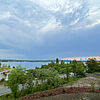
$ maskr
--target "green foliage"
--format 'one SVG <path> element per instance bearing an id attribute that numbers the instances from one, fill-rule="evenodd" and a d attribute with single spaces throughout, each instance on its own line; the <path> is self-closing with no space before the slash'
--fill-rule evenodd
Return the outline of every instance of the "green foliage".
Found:
<path id="1" fill-rule="evenodd" d="M 10 65 L 8 65 L 8 68 L 10 68 Z"/>
<path id="2" fill-rule="evenodd" d="M 62 68 L 58 71 L 60 71 L 60 74 L 65 74 L 66 69 L 64 64 L 64 68 Z"/>
<path id="3" fill-rule="evenodd" d="M 17 93 L 19 88 L 19 84 L 21 80 L 21 79 L 23 76 L 23 70 L 19 65 L 16 69 L 16 70 L 11 71 L 11 72 L 8 77 L 8 85 L 12 92 L 15 98 L 17 98 Z"/>
<path id="4" fill-rule="evenodd" d="M 59 64 L 59 60 L 60 59 L 56 58 L 56 64 Z"/>
<path id="5" fill-rule="evenodd" d="M 72 70 L 73 74 L 74 72 L 74 76 L 76 76 L 76 72 L 77 62 L 78 61 L 74 60 L 71 62 Z"/>
<path id="6" fill-rule="evenodd" d="M 76 63 L 77 65 L 77 61 L 75 60 L 73 60 L 72 63 L 73 64 L 75 65 Z"/>
<path id="7" fill-rule="evenodd" d="M 91 58 L 93 59 L 88 59 L 86 63 L 88 67 L 88 71 L 86 72 L 92 73 L 98 71 L 97 68 L 98 70 L 98 65 L 95 58 Z"/>
<path id="8" fill-rule="evenodd" d="M 13 95 L 14 95 L 14 98 L 17 98 L 18 96 L 18 94 L 17 94 L 19 90 L 19 85 L 22 84 L 22 91 L 24 89 L 24 85 L 27 84 L 27 87 L 30 88 L 33 86 L 33 80 L 31 76 L 31 73 L 26 73 L 25 69 L 20 66 L 16 67 L 13 71 L 12 70 L 8 77 L 8 85 L 11 90 Z"/>
<path id="9" fill-rule="evenodd" d="M 37 78 L 43 81 L 42 82 L 42 83 L 47 82 L 49 86 L 50 85 L 53 85 L 51 86 L 57 87 L 60 83 L 59 84 L 60 77 L 59 73 L 53 68 L 50 68 L 46 69 L 42 69 L 38 70 Z"/>
<path id="10" fill-rule="evenodd" d="M 32 90 L 33 85 L 34 87 L 33 79 L 35 78 L 32 77 L 32 73 L 27 72 L 25 76 L 27 77 L 25 77 L 26 79 L 25 83 L 23 84 L 23 88 L 26 83 L 27 85 L 28 90 L 31 94 Z"/>
<path id="11" fill-rule="evenodd" d="M 62 59 L 61 61 L 61 65 L 64 65 L 65 63 Z"/>
<path id="12" fill-rule="evenodd" d="M 1 82 L 5 82 L 5 79 L 3 77 L 0 81 Z"/>
<path id="13" fill-rule="evenodd" d="M 0 100 L 18 100 L 14 98 L 12 94 L 6 94 L 1 96 L 0 95 Z"/>
<path id="14" fill-rule="evenodd" d="M 64 84 L 70 83 L 71 84 L 75 81 L 81 77 L 84 77 L 87 69 L 88 69 L 88 72 L 91 72 L 100 71 L 100 65 L 99 61 L 98 64 L 95 59 L 89 59 L 87 62 L 87 66 L 83 66 L 85 65 L 81 62 L 76 62 L 78 61 L 74 60 L 69 63 L 65 64 L 66 63 L 62 60 L 60 64 L 58 59 L 57 57 L 56 62 L 56 63 L 52 61 L 51 63 L 48 63 L 48 65 L 42 65 L 41 68 L 37 67 L 34 69 L 27 70 L 27 71 L 20 66 L 16 67 L 13 71 L 12 70 L 8 77 L 8 85 L 11 90 L 14 97 L 15 98 L 25 96 L 32 93 L 53 89 L 63 85 Z M 20 91 L 19 89 L 19 85 L 22 85 L 22 89 Z M 70 73 L 74 73 L 74 75 L 72 76 L 70 76 Z M 61 75 L 65 75 L 65 77 L 61 78 Z M 33 81 L 33 79 L 35 81 L 35 85 Z"/>
<path id="15" fill-rule="evenodd" d="M 42 97 L 46 96 L 45 95 L 44 92 L 41 92 Z"/>
<path id="16" fill-rule="evenodd" d="M 2 64 L 1 63 L 0 61 L 0 68 Z"/>
<path id="17" fill-rule="evenodd" d="M 71 71 L 71 67 L 70 64 L 67 63 L 65 66 L 66 69 L 65 72 L 67 79 L 68 80 L 69 80 L 69 76 Z"/>
<path id="18" fill-rule="evenodd" d="M 49 67 L 51 68 L 46 69 L 48 68 L 36 69 L 30 70 L 29 73 L 30 71 L 32 75 L 33 74 L 35 76 L 36 84 L 33 91 L 39 91 L 39 90 L 43 91 L 44 89 L 49 90 L 47 89 L 52 89 L 61 85 L 62 85 L 62 81 L 59 74 L 57 70 L 54 69 L 56 68 Z M 43 84 L 37 84 L 39 83 L 38 80 L 42 80 L 39 82 Z"/>
<path id="19" fill-rule="evenodd" d="M 97 68 L 95 70 L 96 72 L 100 72 L 100 62 L 97 63 Z"/>
<path id="20" fill-rule="evenodd" d="M 85 75 L 85 67 L 83 63 L 82 62 L 78 62 L 80 63 L 77 63 L 76 72 L 76 76 L 79 77 L 84 77 Z"/>
<path id="21" fill-rule="evenodd" d="M 42 65 L 41 68 L 48 68 L 48 65 Z"/>
<path id="22" fill-rule="evenodd" d="M 50 61 L 52 62 L 47 64 L 49 65 L 42 65 L 41 68 L 46 68 L 47 69 L 51 67 L 53 68 L 56 64 L 55 65 L 54 61 Z"/>

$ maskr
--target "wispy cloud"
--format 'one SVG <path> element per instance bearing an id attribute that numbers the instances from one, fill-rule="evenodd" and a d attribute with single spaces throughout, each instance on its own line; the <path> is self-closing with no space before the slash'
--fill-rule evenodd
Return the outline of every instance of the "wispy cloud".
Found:
<path id="1" fill-rule="evenodd" d="M 86 28 L 91 28 L 99 24 L 100 24 L 100 19 L 95 22 L 86 26 Z"/>
<path id="2" fill-rule="evenodd" d="M 31 27 L 31 24 L 29 20 L 25 20 L 14 15 L 11 16 L 11 17 L 20 23 L 25 25 L 29 27 Z"/>
<path id="3" fill-rule="evenodd" d="M 43 27 L 42 27 L 40 31 L 45 32 L 52 31 L 56 31 L 62 29 L 63 26 L 62 26 L 61 22 L 56 20 L 56 18 L 52 17 L 51 18 L 48 22 L 45 22 Z"/>
<path id="4" fill-rule="evenodd" d="M 78 18 L 70 24 L 72 26 L 76 24 L 77 24 L 80 19 Z"/>

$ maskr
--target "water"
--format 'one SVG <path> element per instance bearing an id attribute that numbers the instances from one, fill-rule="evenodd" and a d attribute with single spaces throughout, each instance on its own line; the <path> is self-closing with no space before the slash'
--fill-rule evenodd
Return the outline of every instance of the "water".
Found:
<path id="1" fill-rule="evenodd" d="M 41 65 L 46 65 L 51 62 L 1 62 L 2 65 L 8 65 L 6 66 L 10 65 L 10 67 L 14 67 L 13 66 L 15 67 L 19 65 L 21 65 L 21 66 L 26 68 L 27 69 L 32 69 L 36 67 L 41 67 Z"/>
<path id="2" fill-rule="evenodd" d="M 41 67 L 41 65 L 46 65 L 51 62 L 1 62 L 2 66 L 3 64 L 8 66 L 9 64 L 11 68 L 12 67 L 14 66 L 15 67 L 19 65 L 21 65 L 21 66 L 26 68 L 27 69 L 32 69 L 36 67 Z M 84 63 L 83 61 L 84 65 L 86 65 L 85 61 Z M 66 61 L 65 63 L 67 63 Z M 60 61 L 60 63 L 61 63 L 61 62 Z"/>

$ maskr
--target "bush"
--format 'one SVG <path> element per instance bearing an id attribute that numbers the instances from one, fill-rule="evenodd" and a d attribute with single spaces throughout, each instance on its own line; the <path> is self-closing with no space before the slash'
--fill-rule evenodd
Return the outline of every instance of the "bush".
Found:
<path id="1" fill-rule="evenodd" d="M 45 95 L 44 92 L 41 92 L 42 97 L 46 96 Z"/>
<path id="2" fill-rule="evenodd" d="M 0 82 L 4 82 L 5 80 L 3 77 L 0 81 Z"/>
<path id="3" fill-rule="evenodd" d="M 8 94 L 0 96 L 0 100 L 16 100 L 14 99 L 12 94 Z"/>

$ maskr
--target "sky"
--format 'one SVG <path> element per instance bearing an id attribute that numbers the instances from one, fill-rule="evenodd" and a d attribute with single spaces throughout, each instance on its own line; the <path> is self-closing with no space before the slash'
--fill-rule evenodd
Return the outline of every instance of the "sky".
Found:
<path id="1" fill-rule="evenodd" d="M 4 58 L 25 59 L 50 59 L 70 57 L 74 57 L 83 56 L 81 57 L 88 56 L 100 56 L 100 0 L 0 0 L 0 58 Z"/>

